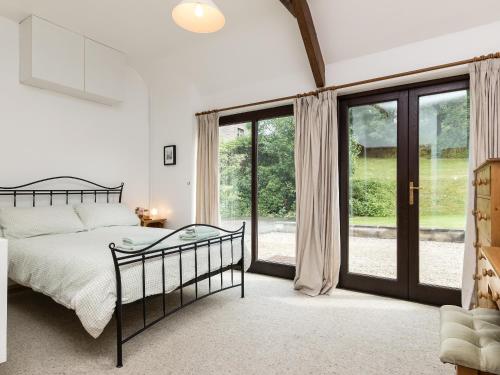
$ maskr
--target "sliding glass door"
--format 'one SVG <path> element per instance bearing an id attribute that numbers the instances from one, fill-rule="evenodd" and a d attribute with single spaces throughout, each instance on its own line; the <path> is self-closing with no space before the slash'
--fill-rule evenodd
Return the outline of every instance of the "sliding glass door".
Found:
<path id="1" fill-rule="evenodd" d="M 431 83 L 418 87 L 401 88 L 397 90 L 346 97 L 340 99 L 341 169 L 341 212 L 342 250 L 341 283 L 344 287 L 436 304 L 458 304 L 460 300 L 467 194 L 469 110 L 468 81 L 462 79 L 443 83 Z"/>
<path id="2" fill-rule="evenodd" d="M 295 200 L 294 129 L 293 106 L 284 106 L 268 109 L 227 116 L 220 118 L 220 201 L 222 226 L 230 228 L 240 227 L 242 221 L 247 221 L 247 244 L 252 250 L 251 271 L 292 278 L 295 272 Z"/>

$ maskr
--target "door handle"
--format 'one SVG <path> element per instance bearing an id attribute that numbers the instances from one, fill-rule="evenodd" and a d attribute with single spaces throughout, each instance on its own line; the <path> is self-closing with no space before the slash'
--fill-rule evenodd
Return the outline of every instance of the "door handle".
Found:
<path id="1" fill-rule="evenodd" d="M 409 185 L 409 204 L 410 206 L 414 205 L 414 191 L 417 190 L 421 190 L 424 188 L 422 187 L 414 186 L 414 182 L 410 180 Z"/>

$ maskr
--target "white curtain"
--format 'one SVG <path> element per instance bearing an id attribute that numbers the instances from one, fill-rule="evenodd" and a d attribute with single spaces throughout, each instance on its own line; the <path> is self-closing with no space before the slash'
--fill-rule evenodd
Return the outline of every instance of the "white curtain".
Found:
<path id="1" fill-rule="evenodd" d="M 464 259 L 462 293 L 462 306 L 470 309 L 473 300 L 475 283 L 472 278 L 476 268 L 476 252 L 473 244 L 476 235 L 474 218 L 471 212 L 474 207 L 474 189 L 471 184 L 474 178 L 473 171 L 488 158 L 498 158 L 500 154 L 500 59 L 491 59 L 470 64 L 470 140 L 469 173 L 469 189 Z"/>
<path id="2" fill-rule="evenodd" d="M 331 90 L 316 95 L 295 99 L 295 120 L 296 124 L 295 157 L 297 201 L 296 266 L 296 274 L 294 282 L 295 289 L 311 296 L 322 294 L 330 294 L 338 283 L 340 264 L 339 180 L 338 159 L 337 94 Z"/>
<path id="3" fill-rule="evenodd" d="M 219 209 L 219 164 L 218 159 L 219 137 L 219 116 L 217 112 L 198 116 L 197 139 L 197 162 L 196 185 L 196 223 L 203 224 L 219 225 L 220 220 Z"/>

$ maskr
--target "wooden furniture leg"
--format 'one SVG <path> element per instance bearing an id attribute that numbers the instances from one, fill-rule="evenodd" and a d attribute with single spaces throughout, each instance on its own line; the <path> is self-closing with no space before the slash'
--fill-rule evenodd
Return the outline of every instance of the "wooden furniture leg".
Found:
<path id="1" fill-rule="evenodd" d="M 460 366 L 456 366 L 456 375 L 477 375 L 479 374 L 478 370 L 473 369 L 465 367 Z"/>
<path id="2" fill-rule="evenodd" d="M 473 369 L 461 366 L 456 366 L 456 375 L 494 375 L 488 372 L 482 372 L 478 370 Z"/>

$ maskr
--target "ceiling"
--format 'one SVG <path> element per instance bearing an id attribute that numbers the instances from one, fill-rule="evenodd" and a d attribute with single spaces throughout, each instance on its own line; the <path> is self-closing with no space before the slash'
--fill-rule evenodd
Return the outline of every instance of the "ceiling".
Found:
<path id="1" fill-rule="evenodd" d="M 212 34 L 195 34 L 179 28 L 173 21 L 171 17 L 172 8 L 181 0 L 0 0 L 0 14 L 15 21 L 20 21 L 31 14 L 41 17 L 123 51 L 136 58 L 164 57 L 188 46 L 211 43 L 250 27 L 256 27 L 255 20 L 287 16 L 286 10 L 278 1 L 260 0 L 215 0 L 226 16 L 226 26 L 219 32 Z"/>
<path id="2" fill-rule="evenodd" d="M 308 0 L 325 59 L 329 63 L 377 52 L 450 33 L 461 31 L 466 29 L 500 20 L 500 1 L 495 0 L 345 0 Z"/>
<path id="3" fill-rule="evenodd" d="M 265 30 L 272 30 L 273 25 L 286 28 L 293 38 L 300 38 L 294 20 L 278 0 L 215 0 L 226 16 L 226 27 L 219 33 L 206 35 L 192 34 L 177 27 L 171 19 L 170 13 L 177 0 L 0 0 L 0 14 L 17 22 L 29 15 L 34 14 L 71 29 L 123 51 L 135 58 L 154 58 L 168 56 L 188 47 L 204 46 L 206 51 L 211 43 L 217 44 L 245 34 L 247 43 L 251 33 L 265 25 Z M 309 0 L 326 64 L 379 51 L 500 20 L 500 0 L 476 0 L 472 7 L 470 0 Z M 274 33 L 269 31 L 267 37 L 273 39 Z"/>

